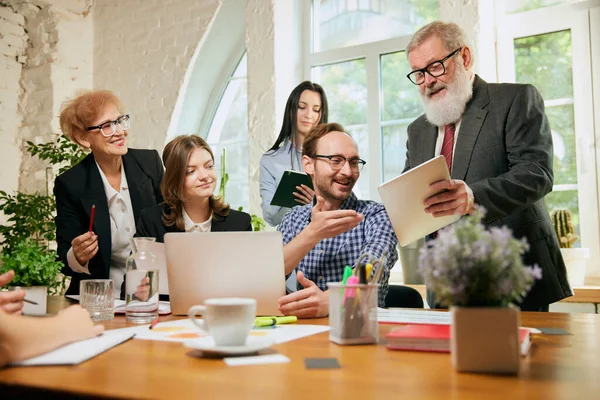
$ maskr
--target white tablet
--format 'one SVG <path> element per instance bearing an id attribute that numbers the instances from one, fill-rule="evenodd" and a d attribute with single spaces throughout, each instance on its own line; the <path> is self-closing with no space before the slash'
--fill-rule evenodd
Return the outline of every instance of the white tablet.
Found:
<path id="1" fill-rule="evenodd" d="M 437 181 L 450 179 L 444 156 L 440 155 L 380 185 L 378 189 L 381 198 L 392 224 L 400 245 L 405 246 L 458 220 L 461 216 L 455 215 L 440 217 L 434 217 L 424 211 L 425 207 L 423 203 L 425 199 L 438 193 L 431 189 L 430 185 Z"/>

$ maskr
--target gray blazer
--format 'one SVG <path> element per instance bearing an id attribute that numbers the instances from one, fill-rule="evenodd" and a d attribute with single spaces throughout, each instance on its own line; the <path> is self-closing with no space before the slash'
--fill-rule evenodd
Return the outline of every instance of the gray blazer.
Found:
<path id="1" fill-rule="evenodd" d="M 469 102 L 463 115 L 454 154 L 452 178 L 465 181 L 473 191 L 476 203 L 485 207 L 488 211 L 483 221 L 489 226 L 509 226 L 516 238 L 526 237 L 531 248 L 524 258 L 526 265 L 538 264 L 542 269 L 544 277 L 534 285 L 522 304 L 523 309 L 535 309 L 572 295 L 558 243 L 543 199 L 553 188 L 553 149 L 551 133 L 540 93 L 532 85 L 512 84 L 489 84 L 476 75 L 473 90 L 473 97 Z M 408 127 L 407 156 L 404 172 L 434 157 L 438 128 L 427 121 L 423 114 Z"/>

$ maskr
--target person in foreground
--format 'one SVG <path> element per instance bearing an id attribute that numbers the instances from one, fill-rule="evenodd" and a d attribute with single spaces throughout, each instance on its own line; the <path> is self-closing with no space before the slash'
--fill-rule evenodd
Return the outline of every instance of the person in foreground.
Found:
<path id="1" fill-rule="evenodd" d="M 164 180 L 161 185 L 161 189 L 164 200 L 163 204 L 143 210 L 138 221 L 136 236 L 145 237 L 155 237 L 158 242 L 164 242 L 164 235 L 168 232 L 206 232 L 229 231 L 252 231 L 251 219 L 250 215 L 244 212 L 233 210 L 220 198 L 214 195 L 217 181 L 217 177 L 214 165 L 214 154 L 204 139 L 195 135 L 184 135 L 176 138 L 167 144 L 163 152 L 163 160 L 166 168 Z"/>
<path id="2" fill-rule="evenodd" d="M 289 274 L 296 269 L 298 284 L 302 289 L 282 297 L 279 301 L 279 310 L 284 314 L 303 318 L 322 317 L 329 314 L 329 295 L 326 282 L 341 282 L 345 265 L 353 266 L 362 254 L 367 252 L 373 257 L 387 256 L 387 262 L 378 268 L 384 268 L 379 294 L 379 306 L 383 306 L 388 287 L 389 271 L 398 258 L 396 250 L 397 240 L 387 214 L 382 204 L 357 199 L 352 190 L 365 163 L 359 156 L 357 145 L 340 124 L 333 123 L 319 125 L 312 129 L 305 139 L 302 154 L 303 167 L 313 180 L 316 198 L 313 204 L 296 207 L 284 217 L 278 229 L 283 234 L 285 274 Z"/>
<path id="3" fill-rule="evenodd" d="M 301 161 L 303 143 L 308 132 L 319 123 L 326 123 L 328 116 L 328 107 L 326 95 L 322 87 L 309 81 L 304 81 L 293 89 L 287 101 L 282 126 L 278 137 L 273 145 L 262 157 L 260 163 L 260 192 L 262 200 L 262 211 L 265 221 L 273 226 L 277 226 L 281 221 L 283 216 L 291 210 L 289 208 L 270 205 L 284 171 L 289 170 L 304 172 Z M 294 195 L 299 206 L 313 202 L 314 191 L 306 185 L 300 185 Z"/>
<path id="4" fill-rule="evenodd" d="M 44 318 L 29 317 L 9 313 L 4 306 L 0 308 L 0 367 L 45 353 L 66 344 L 96 336 L 103 332 L 104 325 L 94 325 L 89 313 L 77 304 L 63 310 L 56 316 Z M 0 275 L 0 286 L 7 284 L 15 274 L 12 270 L 7 273 Z M 2 299 L 6 293 L 2 292 L 0 296 L 0 303 L 5 304 Z"/>
<path id="5" fill-rule="evenodd" d="M 476 204 L 484 206 L 487 211 L 483 221 L 487 226 L 508 226 L 516 238 L 526 238 L 531 248 L 523 259 L 526 265 L 538 264 L 542 269 L 542 279 L 537 281 L 522 303 L 520 308 L 525 311 L 548 311 L 549 304 L 572 295 L 567 279 L 566 270 L 543 198 L 552 190 L 553 182 L 552 160 L 553 156 L 552 138 L 541 95 L 533 85 L 513 84 L 489 84 L 472 72 L 473 56 L 462 29 L 454 23 L 443 23 L 438 21 L 425 26 L 415 33 L 407 47 L 408 61 L 413 71 L 408 74 L 410 81 L 418 86 L 426 112 L 408 127 L 406 171 L 440 154 L 444 154 L 452 179 L 434 183 L 431 188 L 441 193 L 424 200 L 425 211 L 437 217 L 453 214 L 465 215 L 473 211 Z M 428 293 L 429 304 L 433 308 L 438 305 L 432 295 Z"/>
<path id="6" fill-rule="evenodd" d="M 143 209 L 161 203 L 160 185 L 164 172 L 158 153 L 154 150 L 128 149 L 127 141 L 130 125 L 130 115 L 125 113 L 119 99 L 110 91 L 92 91 L 83 93 L 64 104 L 60 116 L 60 125 L 63 133 L 73 142 L 92 151 L 81 162 L 56 178 L 54 189 L 57 207 L 55 222 L 58 247 L 57 252 L 64 265 L 62 272 L 72 277 L 66 294 L 79 294 L 79 280 L 113 278 L 117 292 L 123 280 L 126 260 L 130 253 L 129 240 L 135 233 L 135 222 Z M 92 213 L 95 217 L 91 225 Z"/>

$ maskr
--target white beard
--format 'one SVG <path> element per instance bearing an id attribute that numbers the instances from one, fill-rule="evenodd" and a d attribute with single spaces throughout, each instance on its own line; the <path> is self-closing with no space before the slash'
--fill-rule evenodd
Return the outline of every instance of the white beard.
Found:
<path id="1" fill-rule="evenodd" d="M 425 112 L 427 120 L 434 125 L 439 126 L 444 126 L 451 123 L 454 123 L 459 120 L 464 112 L 466 105 L 471 98 L 473 90 L 469 74 L 464 65 L 457 63 L 453 78 L 450 83 L 446 84 L 438 81 L 434 86 L 426 89 L 425 93 L 420 92 L 424 105 Z M 427 95 L 445 88 L 447 92 L 444 98 L 437 100 L 430 99 Z"/>

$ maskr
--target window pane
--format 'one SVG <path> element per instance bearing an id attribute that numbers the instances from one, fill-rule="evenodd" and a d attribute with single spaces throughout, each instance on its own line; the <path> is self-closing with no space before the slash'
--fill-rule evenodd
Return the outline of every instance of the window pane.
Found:
<path id="1" fill-rule="evenodd" d="M 408 124 L 397 124 L 399 125 L 382 126 L 382 154 L 383 158 L 382 163 L 383 170 L 382 181 L 385 182 L 399 175 L 404 168 L 406 157 L 406 152 L 407 130 Z"/>
<path id="2" fill-rule="evenodd" d="M 554 177 L 554 185 L 565 184 L 577 184 L 577 178 L 576 149 L 574 123 L 573 104 L 565 105 L 546 108 L 546 113 L 548 117 L 551 128 L 554 148 L 554 159 L 553 163 Z"/>
<path id="3" fill-rule="evenodd" d="M 405 76 L 411 70 L 404 51 L 381 55 L 381 87 L 383 102 L 381 113 L 382 139 L 382 165 L 383 171 L 382 180 L 386 181 L 400 174 L 404 167 L 406 151 L 407 128 L 410 123 L 423 113 L 422 102 L 420 98 L 418 87 L 412 84 Z"/>
<path id="4" fill-rule="evenodd" d="M 521 38 L 514 40 L 515 52 L 515 70 L 517 83 L 531 83 L 541 92 L 546 104 L 546 113 L 548 117 L 552 133 L 554 148 L 554 156 L 553 165 L 555 185 L 577 184 L 576 143 L 574 120 L 573 80 L 572 63 L 572 43 L 570 30 L 565 30 L 539 35 Z M 578 190 L 563 190 L 553 192 L 546 197 L 547 209 L 551 211 L 556 208 L 568 208 L 573 214 L 572 220 L 575 230 L 579 232 Z"/>
<path id="5" fill-rule="evenodd" d="M 405 35 L 410 35 L 423 25 L 438 19 L 438 0 L 313 0 L 313 14 L 315 30 L 313 36 L 313 51 L 316 52 L 372 42 Z"/>
<path id="6" fill-rule="evenodd" d="M 326 93 L 329 107 L 329 122 L 336 122 L 342 124 L 353 137 L 358 144 L 360 156 L 368 163 L 364 168 L 357 185 L 356 194 L 361 198 L 368 198 L 368 168 L 374 161 L 367 158 L 368 153 L 367 104 L 366 67 L 364 58 L 350 61 L 316 67 L 312 68 L 313 81 L 318 82 L 322 85 Z"/>
<path id="7" fill-rule="evenodd" d="M 515 51 L 515 64 L 516 81 L 520 83 L 529 83 L 535 86 L 541 93 L 545 101 L 568 98 L 572 99 L 573 95 L 571 31 L 562 31 L 516 39 L 514 43 Z"/>
<path id="8" fill-rule="evenodd" d="M 557 5 L 575 3 L 583 0 L 517 0 L 506 0 L 505 7 L 505 13 L 510 14 L 538 9 Z"/>
<path id="9" fill-rule="evenodd" d="M 234 210 L 241 206 L 248 210 L 249 195 L 248 190 L 248 150 L 247 111 L 246 72 L 245 55 L 240 62 L 234 74 L 239 76 L 230 80 L 219 104 L 206 139 L 215 154 L 215 166 L 221 180 L 221 149 L 226 148 L 226 171 L 229 177 L 226 190 L 225 200 Z"/>
<path id="10" fill-rule="evenodd" d="M 233 75 L 234 78 L 238 78 L 243 77 L 244 79 L 247 75 L 247 53 L 244 53 L 244 55 L 238 65 Z"/>

